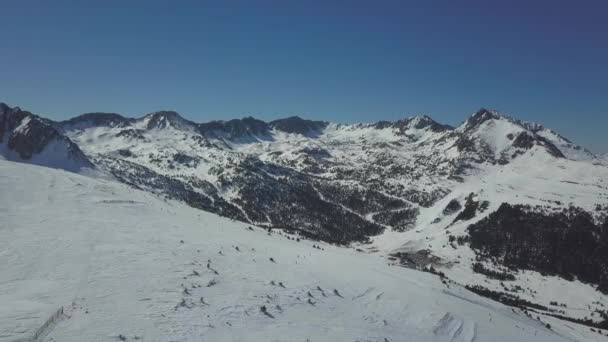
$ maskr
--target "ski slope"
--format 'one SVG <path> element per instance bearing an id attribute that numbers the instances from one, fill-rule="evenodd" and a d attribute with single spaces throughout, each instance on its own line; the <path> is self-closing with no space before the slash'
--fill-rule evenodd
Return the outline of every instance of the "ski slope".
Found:
<path id="1" fill-rule="evenodd" d="M 312 241 L 298 241 L 278 231 L 271 232 L 198 210 L 108 180 L 96 179 L 52 169 L 0 160 L 0 312 L 0 341 L 27 341 L 59 307 L 65 312 L 41 333 L 40 341 L 323 341 L 599 341 L 606 337 L 590 332 L 588 328 L 546 317 L 531 319 L 519 311 L 475 295 L 456 285 L 446 285 L 433 275 L 391 265 L 381 257 Z"/>

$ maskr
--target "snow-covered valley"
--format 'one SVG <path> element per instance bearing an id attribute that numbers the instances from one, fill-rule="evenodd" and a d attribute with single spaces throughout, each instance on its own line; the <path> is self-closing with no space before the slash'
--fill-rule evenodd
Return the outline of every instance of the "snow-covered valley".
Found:
<path id="1" fill-rule="evenodd" d="M 559 339 L 556 334 L 567 340 L 602 340 L 608 327 L 608 165 L 603 156 L 597 156 L 547 128 L 481 108 L 456 128 L 441 124 L 424 115 L 392 122 L 345 125 L 291 117 L 268 122 L 250 118 L 196 124 L 173 112 L 157 112 L 133 119 L 110 113 L 89 113 L 58 123 L 0 103 L 0 149 L 2 257 L 8 261 L 1 270 L 0 312 L 0 339 L 30 338 L 59 307 L 66 310 L 57 323 L 41 330 L 45 341 L 87 340 L 136 339 L 167 341 L 229 340 L 326 341 L 439 341 Z M 475 293 L 511 305 L 510 309 Z"/>
<path id="2" fill-rule="evenodd" d="M 323 243 L 292 237 L 277 230 L 272 232 L 191 208 L 179 202 L 162 200 L 155 196 L 112 181 L 92 178 L 36 166 L 0 161 L 1 260 L 0 271 L 0 339 L 8 341 L 28 338 L 61 306 L 65 312 L 44 331 L 40 341 L 201 341 L 561 341 L 598 340 L 605 338 L 583 326 L 540 315 L 542 322 L 526 316 L 523 312 L 478 296 L 454 284 L 445 284 L 435 275 L 389 265 L 385 258 Z"/>

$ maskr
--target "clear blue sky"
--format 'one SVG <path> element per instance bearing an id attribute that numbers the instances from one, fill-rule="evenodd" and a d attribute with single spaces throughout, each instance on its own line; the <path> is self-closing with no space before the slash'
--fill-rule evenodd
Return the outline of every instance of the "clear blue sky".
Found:
<path id="1" fill-rule="evenodd" d="M 526 120 L 542 122 L 592 150 L 608 153 L 608 1 L 420 1 L 292 1 L 232 0 L 204 1 L 63 1 L 3 0 L 0 9 L 0 100 L 58 120 L 91 111 L 119 112 L 132 117 L 160 109 L 174 109 L 193 120 L 204 121 L 252 115 L 266 120 L 293 114 L 309 118 L 343 122 L 389 120 L 420 113 L 429 114 L 440 121 L 456 125 L 481 106 L 494 108 Z"/>

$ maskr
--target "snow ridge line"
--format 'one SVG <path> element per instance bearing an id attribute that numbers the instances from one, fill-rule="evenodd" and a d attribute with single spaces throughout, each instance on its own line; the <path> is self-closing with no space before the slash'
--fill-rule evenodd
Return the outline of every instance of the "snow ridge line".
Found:
<path id="1" fill-rule="evenodd" d="M 37 342 L 40 337 L 45 336 L 51 326 L 55 324 L 58 320 L 64 316 L 64 311 L 63 306 L 56 311 L 46 320 L 44 324 L 37 329 L 32 336 L 28 337 L 15 339 L 13 342 Z"/>

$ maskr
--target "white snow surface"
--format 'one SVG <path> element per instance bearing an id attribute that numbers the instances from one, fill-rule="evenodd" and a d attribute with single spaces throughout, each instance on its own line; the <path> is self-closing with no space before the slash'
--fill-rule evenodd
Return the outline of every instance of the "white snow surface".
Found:
<path id="1" fill-rule="evenodd" d="M 413 118 L 401 134 L 393 127 L 380 128 L 373 124 L 342 125 L 333 123 L 313 137 L 274 130 L 263 137 L 250 136 L 241 140 L 203 138 L 204 142 L 214 143 L 214 147 L 201 143 L 201 135 L 171 126 L 142 132 L 143 139 L 120 137 L 118 133 L 131 127 L 94 127 L 66 132 L 90 157 L 100 154 L 117 157 L 149 168 L 161 174 L 179 178 L 189 177 L 210 181 L 226 200 L 237 198 L 239 189 L 221 184 L 217 170 L 222 169 L 221 177 L 230 178 L 238 172 L 232 162 L 249 156 L 304 172 L 309 158 L 303 149 L 319 149 L 329 152 L 323 159 L 329 166 L 316 176 L 328 179 L 338 179 L 334 168 L 360 171 L 366 175 L 364 181 L 378 180 L 388 188 L 402 188 L 426 192 L 445 191 L 446 196 L 427 208 L 401 198 L 421 211 L 414 228 L 402 233 L 388 229 L 380 235 L 372 238 L 372 245 L 359 246 L 383 257 L 397 251 L 408 252 L 426 249 L 443 260 L 437 268 L 462 285 L 480 285 L 496 291 L 504 291 L 500 281 L 488 279 L 471 271 L 475 255 L 466 245 L 453 249 L 448 242 L 449 236 L 463 236 L 467 227 L 496 210 L 503 203 L 546 206 L 556 209 L 566 208 L 571 204 L 592 212 L 598 204 L 608 203 L 608 161 L 601 162 L 589 152 L 569 142 L 556 133 L 537 124 L 524 123 L 493 112 L 494 117 L 472 128 L 467 120 L 453 131 L 467 133 L 467 137 L 482 151 L 487 151 L 496 159 L 504 157 L 510 162 L 504 165 L 485 162 L 477 164 L 461 182 L 444 177 L 454 161 L 467 156 L 471 152 L 457 149 L 457 138 L 450 132 L 434 132 L 427 128 L 414 127 L 425 117 Z M 515 294 L 526 300 L 566 312 L 570 317 L 600 319 L 596 312 L 608 304 L 608 298 L 595 290 L 593 286 L 575 281 L 569 282 L 556 277 L 545 277 L 535 272 L 520 272 L 510 286 L 521 286 L 524 290 Z M 453 198 L 462 204 L 470 193 L 475 193 L 480 201 L 489 201 L 489 209 L 472 220 L 450 225 L 455 216 L 445 216 L 441 212 Z M 541 145 L 524 150 L 513 146 L 513 139 L 523 132 L 540 135 L 557 146 L 567 158 L 555 158 Z M 178 153 L 201 159 L 194 165 L 173 164 L 173 156 Z M 338 181 L 345 185 L 359 186 L 366 184 L 360 180 L 346 178 Z M 133 156 L 121 158 L 116 151 L 127 148 Z M 412 167 L 410 171 L 390 172 L 396 166 Z M 567 308 L 551 306 L 554 301 L 567 304 Z M 364 217 L 372 222 L 373 214 Z"/>
<path id="2" fill-rule="evenodd" d="M 305 240 L 297 242 L 276 231 L 269 234 L 264 230 L 198 210 L 113 182 L 31 165 L 0 161 L 0 287 L 0 341 L 13 341 L 30 336 L 61 306 L 65 312 L 41 334 L 40 341 L 118 341 L 121 335 L 128 341 L 530 341 L 599 341 L 605 338 L 584 327 L 541 315 L 542 322 L 529 318 L 519 311 L 473 294 L 454 284 L 445 285 L 434 275 L 390 265 L 380 256 Z"/>
<path id="3" fill-rule="evenodd" d="M 608 298 L 596 290 L 595 286 L 577 281 L 567 281 L 559 277 L 543 276 L 539 272 L 525 271 L 515 272 L 516 280 L 507 282 L 488 278 L 472 271 L 472 264 L 476 262 L 475 254 L 467 245 L 452 247 L 449 241 L 449 236 L 465 236 L 467 227 L 497 210 L 502 203 L 536 205 L 558 209 L 573 204 L 591 212 L 597 204 L 608 202 L 608 168 L 592 164 L 588 162 L 553 158 L 543 153 L 536 152 L 521 156 L 507 165 L 485 165 L 481 171 L 465 178 L 464 182 L 454 187 L 451 193 L 430 208 L 422 208 L 415 228 L 404 232 L 388 231 L 374 238 L 371 246 L 361 246 L 378 252 L 430 250 L 432 254 L 441 258 L 440 266 L 436 266 L 451 279 L 463 285 L 481 285 L 494 291 L 505 292 L 504 283 L 511 289 L 519 285 L 524 291 L 509 291 L 526 300 L 554 309 L 563 310 L 568 316 L 581 319 L 589 318 L 599 322 L 601 318 L 595 311 L 604 309 L 608 304 Z M 464 204 L 466 196 L 475 192 L 477 201 L 489 201 L 489 207 L 485 212 L 468 221 L 462 221 L 452 224 L 456 214 L 446 216 L 441 212 L 453 198 Z M 567 307 L 555 307 L 552 302 L 564 303 Z M 438 217 L 442 221 L 433 223 Z"/>
<path id="4" fill-rule="evenodd" d="M 17 153 L 9 149 L 6 143 L 0 143 L 0 159 L 36 165 L 65 170 L 73 172 L 84 173 L 88 173 L 92 171 L 87 163 L 81 160 L 75 159 L 70 157 L 70 151 L 69 146 L 66 141 L 59 139 L 54 139 L 49 142 L 40 153 L 35 153 L 28 159 L 24 159 Z M 27 126 L 20 126 L 17 128 L 25 127 Z"/>

